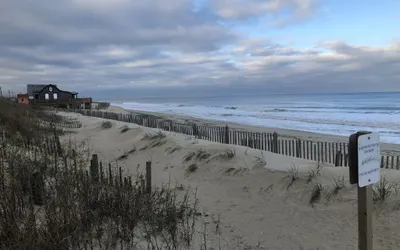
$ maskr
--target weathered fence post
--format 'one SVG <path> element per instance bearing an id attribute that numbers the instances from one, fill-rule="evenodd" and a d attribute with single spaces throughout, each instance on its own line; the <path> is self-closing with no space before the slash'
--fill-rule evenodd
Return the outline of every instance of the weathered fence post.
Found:
<path id="1" fill-rule="evenodd" d="M 60 140 L 57 134 L 55 138 L 56 142 L 57 152 L 59 156 L 62 156 L 63 155 L 63 151 Z"/>
<path id="2" fill-rule="evenodd" d="M 151 194 L 151 187 L 152 183 L 150 182 L 152 182 L 151 177 L 151 166 L 152 162 L 151 161 L 147 161 L 146 164 L 146 190 L 147 194 Z"/>
<path id="3" fill-rule="evenodd" d="M 301 158 L 302 157 L 301 150 L 301 141 L 302 140 L 298 139 L 296 141 L 296 156 L 297 158 Z"/>
<path id="4" fill-rule="evenodd" d="M 385 164 L 384 160 L 384 156 L 382 154 L 381 159 L 381 163 L 380 168 L 384 168 L 384 162 Z"/>
<path id="5" fill-rule="evenodd" d="M 119 167 L 119 186 L 122 186 L 123 184 L 122 171 L 122 167 Z"/>
<path id="6" fill-rule="evenodd" d="M 193 134 L 196 138 L 201 139 L 199 135 L 198 128 L 196 124 L 194 122 L 192 126 L 193 128 Z"/>
<path id="7" fill-rule="evenodd" d="M 98 163 L 100 164 L 100 182 L 103 183 L 104 181 L 104 174 L 102 162 Z"/>
<path id="8" fill-rule="evenodd" d="M 225 130 L 225 144 L 229 144 L 230 142 L 229 133 L 229 129 L 228 125 L 226 125 Z"/>
<path id="9" fill-rule="evenodd" d="M 77 155 L 75 149 L 72 149 L 72 154 L 73 158 L 74 170 L 76 174 L 78 168 L 77 167 Z"/>
<path id="10" fill-rule="evenodd" d="M 341 166 L 341 155 L 342 155 L 341 151 L 337 151 L 335 159 L 335 165 L 336 167 Z"/>
<path id="11" fill-rule="evenodd" d="M 274 153 L 278 153 L 278 135 L 275 131 L 273 134 L 273 151 Z"/>
<path id="12" fill-rule="evenodd" d="M 40 206 L 44 204 L 44 196 L 43 198 L 44 192 L 44 183 L 42 175 L 37 171 L 36 171 L 32 174 L 31 179 L 31 186 L 32 196 L 32 200 L 34 204 Z"/>
<path id="13" fill-rule="evenodd" d="M 91 177 L 93 182 L 98 182 L 99 178 L 99 170 L 98 155 L 93 153 L 90 167 L 90 171 Z"/>
<path id="14" fill-rule="evenodd" d="M 109 183 L 112 187 L 113 183 L 113 178 L 111 164 L 110 162 L 109 167 Z"/>

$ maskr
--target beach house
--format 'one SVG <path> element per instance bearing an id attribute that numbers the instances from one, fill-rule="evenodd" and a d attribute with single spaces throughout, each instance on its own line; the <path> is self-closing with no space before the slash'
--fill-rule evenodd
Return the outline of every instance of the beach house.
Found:
<path id="1" fill-rule="evenodd" d="M 51 106 L 64 108 L 83 109 L 91 109 L 92 97 L 84 98 L 78 98 L 78 92 L 73 92 L 62 90 L 56 85 L 52 84 L 45 85 L 35 84 L 27 84 L 27 93 L 26 95 L 29 99 L 28 103 L 40 105 L 45 106 Z"/>

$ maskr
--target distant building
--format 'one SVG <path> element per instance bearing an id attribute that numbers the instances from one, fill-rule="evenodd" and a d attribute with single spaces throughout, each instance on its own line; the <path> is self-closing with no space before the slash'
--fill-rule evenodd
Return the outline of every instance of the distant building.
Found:
<path id="1" fill-rule="evenodd" d="M 91 107 L 91 109 L 98 110 L 107 109 L 110 105 L 110 103 L 106 102 L 92 102 Z"/>
<path id="2" fill-rule="evenodd" d="M 29 97 L 29 99 L 33 100 L 34 99 L 38 99 L 38 92 L 39 92 L 48 85 L 36 84 L 28 84 L 27 87 L 27 93 Z"/>
<path id="3" fill-rule="evenodd" d="M 91 109 L 92 98 L 78 98 L 78 93 L 76 92 L 65 91 L 58 88 L 57 85 L 50 84 L 48 85 L 39 85 L 27 84 L 27 94 L 29 101 L 28 103 L 48 106 L 52 106 L 65 108 L 82 109 Z"/>
<path id="4" fill-rule="evenodd" d="M 27 104 L 25 105 L 29 104 L 29 95 L 27 94 L 17 94 L 17 100 L 19 104 Z"/>
<path id="5" fill-rule="evenodd" d="M 49 84 L 51 85 L 47 85 L 40 90 L 38 91 L 33 91 L 34 99 L 34 100 L 41 101 L 58 101 L 58 100 L 62 101 L 76 99 L 78 94 L 77 92 L 72 92 L 60 90 L 56 85 Z"/>

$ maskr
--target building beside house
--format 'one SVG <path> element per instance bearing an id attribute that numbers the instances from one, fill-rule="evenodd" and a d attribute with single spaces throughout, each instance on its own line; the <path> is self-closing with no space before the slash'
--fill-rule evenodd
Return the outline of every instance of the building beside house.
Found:
<path id="1" fill-rule="evenodd" d="M 20 104 L 27 104 L 25 105 L 29 104 L 29 95 L 27 94 L 17 94 L 17 102 Z"/>
<path id="2" fill-rule="evenodd" d="M 111 103 L 105 102 L 92 102 L 91 107 L 91 109 L 96 110 L 103 110 L 109 108 L 110 104 Z"/>
<path id="3" fill-rule="evenodd" d="M 91 109 L 92 98 L 78 98 L 78 93 L 62 90 L 56 85 L 51 84 L 47 85 L 43 85 L 27 84 L 27 94 L 23 95 L 23 94 L 19 95 L 21 99 L 17 98 L 19 103 L 40 105 L 45 106 L 49 106 L 65 108 L 82 109 Z M 27 97 L 28 97 L 27 103 L 22 101 Z"/>

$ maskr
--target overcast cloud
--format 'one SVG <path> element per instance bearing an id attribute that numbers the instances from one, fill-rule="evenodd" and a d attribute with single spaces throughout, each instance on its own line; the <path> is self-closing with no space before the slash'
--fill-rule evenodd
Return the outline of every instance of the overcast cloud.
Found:
<path id="1" fill-rule="evenodd" d="M 229 0 L 207 0 L 194 2 L 189 0 L 9 0 L 0 0 L 0 83 L 3 88 L 19 92 L 24 91 L 27 83 L 39 84 L 48 83 L 57 84 L 67 89 L 100 94 L 109 91 L 125 92 L 140 89 L 200 90 L 209 91 L 212 87 L 231 90 L 258 89 L 291 93 L 302 92 L 341 92 L 362 90 L 367 91 L 391 91 L 400 90 L 400 43 L 396 42 L 384 47 L 361 46 L 339 41 L 316 41 L 312 47 L 299 49 L 275 41 L 271 38 L 252 38 L 242 31 L 240 32 L 234 27 L 268 15 L 265 25 L 272 28 L 283 28 L 301 24 L 313 18 L 321 7 L 317 0 Z"/>

